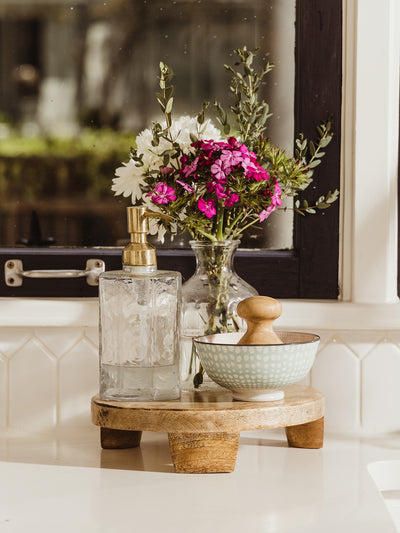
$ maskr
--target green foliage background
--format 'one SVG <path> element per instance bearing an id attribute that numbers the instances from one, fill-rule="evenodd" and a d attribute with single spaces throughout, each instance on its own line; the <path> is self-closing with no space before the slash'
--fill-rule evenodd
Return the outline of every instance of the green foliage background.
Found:
<path id="1" fill-rule="evenodd" d="M 115 169 L 121 162 L 126 160 L 135 135 L 105 130 L 86 129 L 79 136 L 72 138 L 38 137 L 28 138 L 14 135 L 0 141 L 0 197 L 4 200 L 23 199 L 27 201 L 56 197 L 78 197 L 90 200 L 110 198 L 114 196 L 111 190 L 111 181 L 114 176 Z"/>

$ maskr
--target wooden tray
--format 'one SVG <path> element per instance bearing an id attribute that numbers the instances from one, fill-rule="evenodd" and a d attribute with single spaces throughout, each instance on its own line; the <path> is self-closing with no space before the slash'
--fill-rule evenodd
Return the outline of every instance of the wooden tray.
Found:
<path id="1" fill-rule="evenodd" d="M 129 448 L 139 446 L 142 431 L 168 432 L 171 455 L 176 472 L 193 473 L 232 472 L 235 467 L 240 435 L 240 431 L 267 428 L 275 428 L 284 427 L 289 445 L 302 448 L 321 448 L 323 444 L 324 420 L 324 397 L 320 392 L 310 387 L 295 385 L 285 389 L 285 399 L 271 402 L 244 402 L 232 400 L 230 391 L 195 391 L 183 392 L 179 400 L 164 402 L 124 402 L 103 400 L 97 395 L 92 400 L 92 420 L 94 424 L 101 427 L 101 445 L 104 449 L 115 448 Z"/>

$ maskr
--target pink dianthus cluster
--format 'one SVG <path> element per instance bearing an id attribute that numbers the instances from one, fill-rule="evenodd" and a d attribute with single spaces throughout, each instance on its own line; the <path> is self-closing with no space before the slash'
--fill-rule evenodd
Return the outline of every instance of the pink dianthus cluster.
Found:
<path id="1" fill-rule="evenodd" d="M 239 194 L 231 190 L 227 181 L 237 170 L 248 179 L 257 181 L 268 180 L 269 176 L 257 161 L 256 155 L 243 144 L 239 143 L 234 137 L 230 137 L 226 142 L 216 142 L 212 140 L 199 140 L 191 145 L 196 151 L 196 157 L 192 159 L 186 156 L 181 157 L 182 168 L 180 172 L 183 179 L 190 178 L 194 180 L 206 174 L 210 177 L 205 186 L 209 194 L 214 193 L 217 199 L 223 201 L 224 207 L 231 207 L 239 201 Z M 216 213 L 216 206 L 214 198 L 205 199 L 201 197 L 198 201 L 198 209 L 204 213 L 208 218 L 212 218 Z"/>
<path id="2" fill-rule="evenodd" d="M 280 195 L 280 186 L 270 182 L 268 172 L 258 163 L 256 155 L 234 137 L 229 137 L 226 142 L 219 142 L 212 140 L 199 140 L 191 144 L 193 152 L 180 157 L 180 169 L 176 170 L 171 167 L 161 167 L 160 172 L 162 181 L 157 182 L 155 188 L 148 194 L 155 204 L 168 204 L 174 202 L 182 191 L 194 195 L 198 189 L 205 191 L 196 199 L 198 209 L 208 218 L 213 218 L 217 213 L 217 205 L 229 208 L 234 207 L 239 201 L 246 202 L 248 198 L 240 198 L 244 194 L 243 189 L 237 186 L 239 176 L 250 182 L 268 182 L 261 192 L 271 200 L 267 207 L 258 214 L 260 221 L 265 220 L 274 209 L 281 204 Z M 270 190 L 274 187 L 274 191 Z"/>

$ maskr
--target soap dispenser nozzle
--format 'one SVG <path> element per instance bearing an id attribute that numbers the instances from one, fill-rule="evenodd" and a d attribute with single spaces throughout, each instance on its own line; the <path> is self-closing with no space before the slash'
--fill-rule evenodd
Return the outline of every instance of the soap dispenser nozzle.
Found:
<path id="1" fill-rule="evenodd" d="M 131 206 L 127 208 L 127 219 L 128 231 L 130 234 L 130 243 L 123 249 L 122 256 L 122 262 L 124 266 L 156 266 L 157 264 L 155 248 L 147 242 L 147 235 L 149 231 L 148 214 L 145 206 Z"/>

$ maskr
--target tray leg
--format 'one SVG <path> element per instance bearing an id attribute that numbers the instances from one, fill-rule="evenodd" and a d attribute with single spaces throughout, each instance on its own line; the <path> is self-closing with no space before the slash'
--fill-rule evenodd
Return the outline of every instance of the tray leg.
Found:
<path id="1" fill-rule="evenodd" d="M 123 449 L 137 447 L 141 444 L 140 443 L 142 432 L 140 431 L 120 430 L 101 427 L 101 447 L 104 449 Z"/>
<path id="2" fill-rule="evenodd" d="M 291 426 L 285 428 L 287 438 L 289 446 L 303 448 L 308 448 L 315 449 L 323 447 L 324 429 L 324 417 L 311 422 L 299 425 Z"/>
<path id="3" fill-rule="evenodd" d="M 239 442 L 240 433 L 168 433 L 171 454 L 176 473 L 205 473 L 232 472 L 235 466 Z"/>

